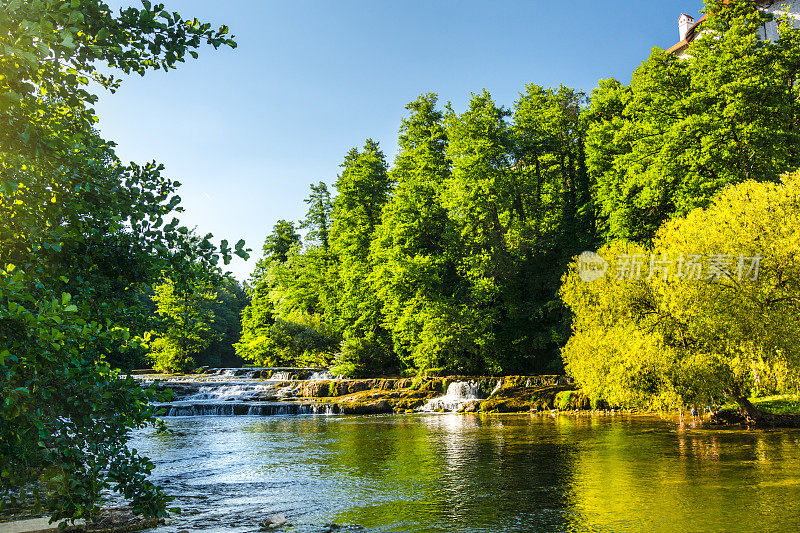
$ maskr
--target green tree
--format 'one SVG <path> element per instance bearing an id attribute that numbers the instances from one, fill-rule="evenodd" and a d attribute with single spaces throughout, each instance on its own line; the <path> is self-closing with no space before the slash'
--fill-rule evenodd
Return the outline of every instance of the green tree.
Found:
<path id="1" fill-rule="evenodd" d="M 756 424 L 782 422 L 757 411 L 747 398 L 752 394 L 797 391 L 800 380 L 800 225 L 800 173 L 785 176 L 781 184 L 749 181 L 726 189 L 713 198 L 711 205 L 670 221 L 660 228 L 649 251 L 632 244 L 612 243 L 601 252 L 611 265 L 605 277 L 589 284 L 580 280 L 575 264 L 566 277 L 562 294 L 575 314 L 574 333 L 563 351 L 567 369 L 591 395 L 602 397 L 617 405 L 673 406 L 736 400 L 743 414 Z M 636 253 L 643 263 L 640 280 L 615 279 L 616 271 L 628 272 Z M 652 253 L 657 262 L 647 262 L 646 253 Z M 689 268 L 693 260 L 700 266 Z"/>
<path id="2" fill-rule="evenodd" d="M 290 252 L 286 262 L 272 262 L 257 281 L 251 302 L 242 315 L 243 338 L 235 345 L 237 355 L 259 365 L 272 366 L 319 366 L 329 364 L 341 341 L 341 334 L 330 324 L 326 310 L 328 306 L 327 264 L 321 247 L 313 247 L 302 251 L 295 246 Z"/>
<path id="3" fill-rule="evenodd" d="M 263 259 L 269 261 L 273 260 L 283 262 L 287 260 L 290 249 L 294 246 L 300 245 L 301 241 L 300 236 L 295 230 L 294 223 L 284 220 L 279 220 L 275 225 L 271 234 L 266 237 L 263 249 L 264 254 Z"/>
<path id="4" fill-rule="evenodd" d="M 255 280 L 249 291 L 250 302 L 241 313 L 241 322 L 242 332 L 240 340 L 234 346 L 236 355 L 244 360 L 251 361 L 257 364 L 271 366 L 266 358 L 269 357 L 268 332 L 274 321 L 273 313 L 274 309 L 272 302 L 269 296 L 270 288 L 267 284 L 260 280 Z"/>
<path id="5" fill-rule="evenodd" d="M 513 275 L 503 287 L 503 299 L 507 308 L 500 339 L 502 345 L 516 347 L 506 352 L 512 356 L 511 360 L 503 363 L 504 368 L 525 371 L 559 371 L 558 351 L 569 336 L 569 315 L 559 297 L 560 279 L 575 253 L 595 247 L 596 237 L 594 215 L 595 211 L 585 160 L 585 94 L 567 87 L 549 88 L 528 84 L 515 104 L 512 128 L 514 156 L 517 162 L 511 172 L 511 204 L 508 224 L 515 266 Z"/>
<path id="6" fill-rule="evenodd" d="M 154 423 L 153 408 L 147 402 L 155 397 L 153 390 L 143 390 L 131 379 L 121 379 L 105 359 L 132 346 L 141 313 L 136 295 L 141 287 L 156 280 L 162 271 L 180 271 L 196 263 L 213 272 L 220 256 L 229 261 L 231 250 L 224 241 L 219 250 L 207 239 L 193 239 L 171 214 L 180 211 L 177 183 L 164 178 L 157 163 L 124 165 L 94 129 L 96 118 L 91 106 L 97 99 L 88 90 L 90 79 L 113 91 L 121 81 L 96 69 L 99 61 L 113 71 L 144 73 L 149 69 L 172 69 L 203 44 L 234 46 L 224 26 L 217 30 L 144 1 L 142 9 L 127 8 L 116 14 L 99 0 L 67 1 L 0 1 L 0 185 L 0 343 L 0 481 L 0 500 L 5 505 L 29 504 L 46 510 L 55 520 L 95 516 L 103 490 L 114 490 L 133 503 L 135 511 L 163 517 L 169 499 L 146 478 L 153 464 L 125 446 L 132 428 Z M 247 256 L 240 241 L 235 253 Z"/>
<path id="7" fill-rule="evenodd" d="M 289 246 L 279 256 L 275 255 L 273 246 L 266 246 L 252 277 L 251 301 L 242 314 L 242 338 L 235 346 L 237 355 L 249 361 L 268 366 L 315 366 L 327 364 L 341 339 L 331 324 L 328 311 L 332 308 L 333 293 L 329 277 L 331 265 L 328 246 L 331 210 L 330 196 L 324 182 L 311 186 L 311 193 L 306 202 L 309 206 L 308 214 L 299 227 L 308 229 L 307 246 L 302 247 L 299 236 L 295 233 L 293 224 L 281 220 L 267 241 Z"/>
<path id="8" fill-rule="evenodd" d="M 513 113 L 495 105 L 487 91 L 473 96 L 469 109 L 460 115 L 450 112 L 446 118 L 448 144 L 446 153 L 453 165 L 442 194 L 442 202 L 457 233 L 458 245 L 457 271 L 468 281 L 468 291 L 457 323 L 463 328 L 460 337 L 466 348 L 450 368 L 464 372 L 517 372 L 550 371 L 558 364 L 558 348 L 566 340 L 568 317 L 557 295 L 560 277 L 572 255 L 594 241 L 592 202 L 583 151 L 584 126 L 581 117 L 584 95 L 569 88 L 547 89 L 529 84 L 515 105 L 512 123 L 506 119 Z"/>
<path id="9" fill-rule="evenodd" d="M 374 140 L 368 139 L 360 152 L 355 148 L 348 152 L 342 165 L 343 170 L 335 184 L 338 193 L 333 202 L 332 221 L 330 236 L 330 249 L 335 267 L 333 285 L 337 299 L 333 313 L 336 329 L 343 331 L 344 338 L 338 366 L 340 371 L 355 374 L 361 374 L 380 369 L 384 371 L 391 369 L 396 363 L 392 350 L 390 335 L 382 326 L 383 321 L 380 302 L 370 287 L 369 278 L 372 267 L 369 261 L 369 251 L 374 231 L 379 223 L 383 207 L 387 201 L 392 184 L 384 154 Z"/>
<path id="10" fill-rule="evenodd" d="M 209 346 L 194 357 L 199 366 L 226 367 L 240 366 L 242 360 L 236 355 L 234 345 L 240 341 L 242 328 L 241 319 L 241 314 L 249 303 L 249 299 L 245 290 L 237 280 L 229 275 L 223 277 L 221 281 L 214 287 L 215 297 L 208 301 L 209 309 L 214 318 L 211 326 L 213 331 L 212 340 Z"/>
<path id="11" fill-rule="evenodd" d="M 800 112 L 798 76 L 800 69 L 800 30 L 792 24 L 781 24 L 781 39 L 776 42 L 759 39 L 762 26 L 774 17 L 750 0 L 708 0 L 705 9 L 707 17 L 698 36 L 688 49 L 690 57 L 684 60 L 655 47 L 649 59 L 635 71 L 629 88 L 621 89 L 609 81 L 595 92 L 594 119 L 587 144 L 592 177 L 596 182 L 597 199 L 608 236 L 646 242 L 666 219 L 709 204 L 711 196 L 725 186 L 749 180 L 776 181 L 782 173 L 800 166 L 798 118 Z"/>
<path id="12" fill-rule="evenodd" d="M 392 333 L 393 347 L 406 366 L 419 371 L 446 368 L 459 358 L 465 349 L 459 315 L 465 313 L 467 302 L 462 297 L 469 292 L 469 284 L 458 273 L 455 262 L 458 258 L 459 239 L 442 203 L 441 193 L 450 170 L 445 151 L 447 143 L 442 112 L 436 109 L 437 95 L 428 92 L 406 106 L 410 114 L 402 120 L 399 141 L 399 150 L 391 176 L 397 185 L 382 214 L 382 223 L 376 229 L 371 255 L 372 271 L 371 282 L 381 301 L 385 316 L 384 325 Z"/>
<path id="13" fill-rule="evenodd" d="M 442 202 L 455 226 L 461 250 L 456 267 L 469 282 L 462 314 L 457 321 L 462 327 L 461 342 L 467 347 L 450 366 L 463 373 L 479 373 L 500 371 L 495 333 L 502 317 L 501 286 L 513 271 L 506 226 L 503 219 L 507 207 L 511 204 L 508 184 L 513 161 L 510 132 L 506 118 L 511 113 L 494 103 L 487 91 L 472 97 L 468 110 L 459 116 L 449 109 L 445 118 L 447 140 L 446 156 L 452 161 L 451 172 L 446 181 Z"/>
<path id="14" fill-rule="evenodd" d="M 178 288 L 170 279 L 155 286 L 153 299 L 157 307 L 157 314 L 162 318 L 162 328 L 152 333 L 153 338 L 150 342 L 151 351 L 150 356 L 153 361 L 155 369 L 168 372 L 189 372 L 198 366 L 193 356 L 210 347 L 211 342 L 221 340 L 212 328 L 214 321 L 214 314 L 209 304 L 216 300 L 216 293 L 209 284 L 198 282 L 188 288 Z"/>
<path id="15" fill-rule="evenodd" d="M 330 194 L 327 185 L 321 181 L 319 183 L 310 185 L 311 193 L 305 201 L 309 206 L 306 218 L 301 222 L 300 227 L 308 230 L 306 237 L 306 242 L 317 242 L 326 253 L 329 248 L 329 239 L 331 222 L 332 204 Z"/>

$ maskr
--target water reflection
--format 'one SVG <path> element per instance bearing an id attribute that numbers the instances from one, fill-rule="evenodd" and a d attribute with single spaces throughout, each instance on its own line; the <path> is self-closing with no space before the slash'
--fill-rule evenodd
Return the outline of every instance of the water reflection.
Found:
<path id="1" fill-rule="evenodd" d="M 158 531 L 199 530 L 256 531 L 259 522 L 271 514 L 284 513 L 297 531 L 322 531 L 323 523 L 359 524 L 371 531 L 702 531 L 794 530 L 798 525 L 800 475 L 800 433 L 789 431 L 763 432 L 699 430 L 660 420 L 624 417 L 521 415 L 508 416 L 411 415 L 366 417 L 197 417 L 167 420 L 174 433 L 165 435 L 141 434 L 135 445 L 157 463 L 156 475 L 189 514 Z"/>

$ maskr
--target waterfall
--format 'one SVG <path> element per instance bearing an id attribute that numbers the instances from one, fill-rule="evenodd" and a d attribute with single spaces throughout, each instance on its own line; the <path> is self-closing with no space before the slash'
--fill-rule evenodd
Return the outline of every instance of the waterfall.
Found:
<path id="1" fill-rule="evenodd" d="M 221 382 L 217 383 L 208 383 L 201 385 L 195 393 L 179 398 L 183 401 L 251 401 L 263 399 L 270 396 L 277 396 L 279 392 L 275 384 L 256 382 L 246 382 L 242 383 L 230 382 Z"/>
<path id="2" fill-rule="evenodd" d="M 480 399 L 480 388 L 478 383 L 474 381 L 464 381 L 460 382 L 453 382 L 448 387 L 445 395 L 427 401 L 421 410 L 431 412 L 440 410 L 455 412 L 466 402 Z"/>
<path id="3" fill-rule="evenodd" d="M 241 416 L 245 415 L 254 416 L 308 415 L 330 415 L 339 413 L 339 407 L 335 404 L 326 404 L 275 402 L 239 402 L 217 403 L 199 403 L 177 402 L 158 406 L 164 409 L 162 416 L 174 417 L 183 416 Z"/>
<path id="4" fill-rule="evenodd" d="M 321 403 L 300 403 L 290 400 L 302 393 L 302 380 L 292 379 L 292 370 L 260 368 L 213 368 L 207 370 L 204 375 L 189 378 L 182 376 L 161 381 L 160 386 L 164 388 L 172 388 L 174 395 L 171 402 L 156 404 L 161 412 L 161 416 L 232 416 L 239 415 L 262 416 L 318 414 L 338 414 L 340 410 L 338 405 Z M 327 379 L 331 376 L 322 369 L 315 369 L 313 373 L 307 372 L 302 376 L 307 376 L 311 379 Z M 146 386 L 154 381 L 141 379 L 142 386 Z M 262 379 L 271 373 L 271 378 Z"/>

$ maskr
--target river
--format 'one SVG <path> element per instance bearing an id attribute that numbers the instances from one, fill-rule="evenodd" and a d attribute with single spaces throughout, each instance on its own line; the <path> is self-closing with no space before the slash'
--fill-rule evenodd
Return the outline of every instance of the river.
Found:
<path id="1" fill-rule="evenodd" d="M 800 431 L 704 430 L 654 418 L 626 415 L 546 414 L 515 415 L 416 414 L 373 416 L 300 415 L 294 416 L 196 416 L 164 418 L 170 430 L 166 435 L 143 430 L 135 435 L 132 445 L 155 461 L 154 480 L 164 486 L 184 513 L 152 531 L 258 531 L 259 523 L 274 515 L 284 515 L 291 526 L 277 530 L 302 532 L 359 531 L 499 532 L 504 531 L 788 531 L 800 529 Z"/>

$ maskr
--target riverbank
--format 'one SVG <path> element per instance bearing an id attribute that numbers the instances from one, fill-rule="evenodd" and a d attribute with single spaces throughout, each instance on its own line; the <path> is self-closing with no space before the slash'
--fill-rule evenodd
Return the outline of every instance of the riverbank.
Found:
<path id="1" fill-rule="evenodd" d="M 164 523 L 164 519 L 152 518 L 145 518 L 134 513 L 131 506 L 109 507 L 102 508 L 94 520 L 87 523 L 84 519 L 79 519 L 72 522 L 66 522 L 67 528 L 59 528 L 59 521 L 51 522 L 48 516 L 27 516 L 23 514 L 17 517 L 12 515 L 4 517 L 0 516 L 0 530 L 4 533 L 54 533 L 59 532 L 82 533 L 119 533 L 139 531 L 152 528 Z"/>
<path id="2" fill-rule="evenodd" d="M 136 377 L 145 383 L 158 382 L 160 387 L 173 389 L 175 400 L 164 405 L 164 416 L 178 416 L 212 414 L 223 415 L 352 414 L 356 415 L 406 413 L 414 412 L 509 413 L 552 411 L 614 411 L 602 400 L 591 401 L 568 377 L 556 375 L 485 377 L 465 376 L 357 379 L 334 379 L 321 368 L 303 372 L 284 369 L 212 369 L 200 374 L 176 375 L 138 373 Z M 670 418 L 699 420 L 710 425 L 747 425 L 747 420 L 740 416 L 735 405 L 730 405 L 712 413 L 649 413 Z M 800 396 L 784 395 L 751 400 L 755 406 L 769 413 L 788 415 L 800 412 Z"/>

